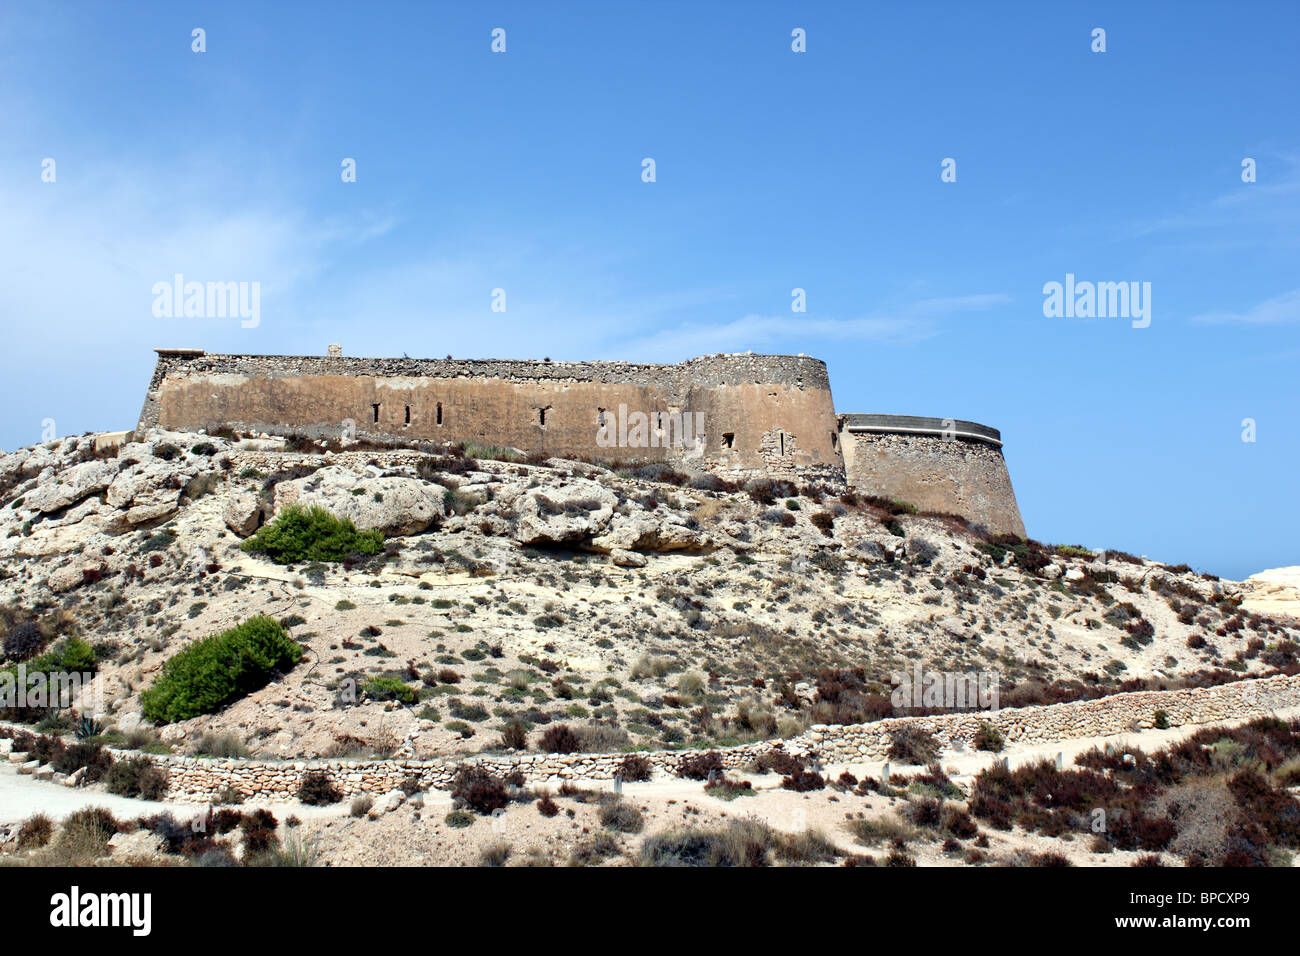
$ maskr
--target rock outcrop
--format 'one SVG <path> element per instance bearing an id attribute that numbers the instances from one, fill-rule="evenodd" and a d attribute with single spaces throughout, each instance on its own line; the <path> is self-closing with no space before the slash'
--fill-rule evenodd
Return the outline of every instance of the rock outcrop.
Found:
<path id="1" fill-rule="evenodd" d="M 363 474 L 344 466 L 328 466 L 307 477 L 281 482 L 275 486 L 274 509 L 276 513 L 289 504 L 323 507 L 338 517 L 350 519 L 359 529 L 378 529 L 388 536 L 404 536 L 424 531 L 445 517 L 444 487 L 417 478 L 391 477 Z"/>

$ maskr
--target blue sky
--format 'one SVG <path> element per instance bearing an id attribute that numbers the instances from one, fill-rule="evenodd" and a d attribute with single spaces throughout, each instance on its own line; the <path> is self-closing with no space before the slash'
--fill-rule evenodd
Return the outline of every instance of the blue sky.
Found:
<path id="1" fill-rule="evenodd" d="M 1300 3 L 957 4 L 633 3 L 607 4 L 8 3 L 0 8 L 0 308 L 7 355 L 0 448 L 35 443 L 50 418 L 60 435 L 133 425 L 159 344 L 235 352 L 318 353 L 337 340 L 348 354 L 672 361 L 715 351 L 805 352 L 828 360 L 838 410 L 961 417 L 999 426 L 1028 533 L 1042 540 L 1114 547 L 1235 577 L 1300 560 L 1296 375 L 1300 342 Z M 1044 318 L 1042 286 L 1070 272 L 1081 280 L 1151 282 L 1152 324 L 1139 330 L 1122 318 Z M 260 282 L 261 320 L 154 318 L 152 286 L 178 272 L 193 280 Z M 941 160 L 956 159 L 957 181 L 940 182 Z M 340 181 L 343 158 L 357 160 L 357 182 Z M 492 289 L 506 289 L 507 312 L 490 311 Z M 793 28 L 807 31 L 807 53 L 791 52 Z M 790 311 L 793 288 L 806 289 L 807 312 Z M 1243 158 L 1257 161 L 1257 182 L 1241 182 Z M 191 52 L 193 27 L 206 30 L 206 53 Z M 1091 52 L 1093 28 L 1106 29 L 1106 53 Z M 506 29 L 506 53 L 489 49 L 495 27 Z M 657 182 L 642 182 L 642 158 L 655 159 Z M 1242 442 L 1242 419 L 1256 420 L 1257 441 Z M 56 181 L 41 182 L 43 159 L 55 159 Z"/>

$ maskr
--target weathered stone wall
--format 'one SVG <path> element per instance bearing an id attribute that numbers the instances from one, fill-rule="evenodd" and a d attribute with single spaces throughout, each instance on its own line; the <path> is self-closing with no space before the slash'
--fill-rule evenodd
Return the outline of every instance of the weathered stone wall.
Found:
<path id="1" fill-rule="evenodd" d="M 843 481 L 843 462 L 825 363 L 802 356 L 728 355 L 702 357 L 674 365 L 516 361 L 214 355 L 193 351 L 161 350 L 138 426 L 185 430 L 230 428 L 249 431 L 282 432 L 287 429 L 315 437 L 337 436 L 351 420 L 358 436 L 453 442 L 471 441 L 516 447 L 530 453 L 597 460 L 664 461 L 676 467 L 742 478 L 762 475 Z M 701 425 L 699 450 L 671 441 L 672 415 Z M 634 412 L 648 416 L 648 447 L 618 442 L 619 433 L 631 439 L 636 427 L 619 428 Z M 599 421 L 610 426 L 602 438 Z"/>
<path id="2" fill-rule="evenodd" d="M 868 416 L 844 416 L 841 420 L 841 444 L 848 484 L 861 493 L 905 500 L 921 510 L 957 514 L 995 534 L 1010 533 L 1024 538 L 1025 529 L 999 442 L 958 430 L 953 437 L 902 432 L 854 430 L 851 419 Z"/>
<path id="3" fill-rule="evenodd" d="M 726 769 L 740 769 L 762 753 L 778 747 L 795 754 L 815 753 L 829 765 L 885 760 L 892 736 L 907 725 L 930 730 L 949 752 L 958 745 L 969 750 L 981 722 L 987 721 L 1000 729 L 1012 744 L 1043 744 L 1075 738 L 1109 736 L 1153 727 L 1157 710 L 1165 710 L 1170 728 L 1242 720 L 1300 707 L 1300 675 L 1238 681 L 1210 688 L 1130 693 L 1066 704 L 933 716 L 891 718 L 859 726 L 819 725 L 787 741 L 764 741 L 718 750 Z M 326 771 L 345 796 L 382 793 L 397 788 L 410 774 L 418 775 L 424 788 L 447 789 L 460 761 L 451 759 L 428 761 L 402 760 L 375 761 L 329 760 L 270 762 L 165 756 L 153 758 L 170 773 L 170 800 L 206 802 L 228 787 L 235 787 L 250 798 L 291 799 L 308 769 Z M 622 754 L 527 754 L 484 755 L 468 759 L 500 774 L 519 770 L 531 784 L 611 779 L 626 756 Z M 657 773 L 673 774 L 682 758 L 694 752 L 660 751 L 643 753 Z"/>
<path id="4" fill-rule="evenodd" d="M 1064 704 L 923 717 L 890 718 L 869 724 L 813 727 L 800 740 L 832 763 L 884 759 L 893 734 L 907 724 L 929 730 L 946 749 L 958 744 L 970 749 L 980 724 L 987 721 L 1000 730 L 1009 742 L 1023 744 L 1049 743 L 1073 738 L 1110 736 L 1154 727 L 1156 710 L 1164 710 L 1170 727 L 1184 726 L 1246 719 L 1300 706 L 1300 675 L 1238 681 L 1209 688 L 1136 692 Z"/>

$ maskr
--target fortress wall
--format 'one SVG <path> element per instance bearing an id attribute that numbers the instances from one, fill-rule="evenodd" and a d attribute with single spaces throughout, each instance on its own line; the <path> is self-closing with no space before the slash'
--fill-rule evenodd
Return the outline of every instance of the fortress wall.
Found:
<path id="1" fill-rule="evenodd" d="M 921 510 L 958 514 L 996 534 L 1011 533 L 1024 538 L 1025 530 L 1001 448 L 996 430 L 958 421 L 957 437 L 946 439 L 937 435 L 854 430 L 853 419 L 882 418 L 886 416 L 846 416 L 841 421 L 841 442 L 848 484 L 860 493 L 904 500 Z M 983 433 L 960 428 L 969 424 Z M 937 420 L 913 419 L 917 422 Z"/>
<path id="2" fill-rule="evenodd" d="M 780 384 L 748 384 L 699 389 L 692 403 L 704 411 L 707 429 L 703 465 L 707 470 L 736 479 L 764 477 L 804 480 L 818 479 L 843 484 L 844 466 L 840 450 L 832 397 L 829 390 L 799 390 Z"/>
<path id="3" fill-rule="evenodd" d="M 833 407 L 824 362 L 800 356 L 709 356 L 674 365 L 317 357 L 207 355 L 196 351 L 161 350 L 139 425 L 190 431 L 228 426 L 240 430 L 275 432 L 290 430 L 317 437 L 340 435 L 346 419 L 355 423 L 356 435 L 450 442 L 470 441 L 513 446 L 532 453 L 603 460 L 658 461 L 737 478 L 776 474 L 787 477 L 844 479 Z M 685 416 L 690 426 L 700 425 L 701 450 L 670 446 L 672 423 L 658 414 Z M 638 412 L 648 415 L 650 448 L 618 441 L 635 438 L 626 418 Z M 598 422 L 603 411 L 610 429 L 601 437 Z"/>

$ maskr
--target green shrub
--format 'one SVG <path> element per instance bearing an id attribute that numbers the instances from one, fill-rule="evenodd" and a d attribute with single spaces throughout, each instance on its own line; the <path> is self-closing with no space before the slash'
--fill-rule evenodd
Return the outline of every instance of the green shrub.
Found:
<path id="1" fill-rule="evenodd" d="M 1000 752 L 1005 744 L 1005 738 L 1001 731 L 989 721 L 981 721 L 973 740 L 973 745 L 976 750 L 990 752 Z"/>
<path id="2" fill-rule="evenodd" d="M 64 674 L 94 672 L 98 669 L 94 649 L 87 642 L 75 637 L 61 641 L 43 654 L 29 661 L 25 667 L 29 679 L 39 672 L 46 675 L 46 692 L 50 707 L 61 708 L 72 706 L 71 682 L 58 676 Z M 46 726 L 40 729 L 55 730 L 72 729 L 75 725 L 68 719 L 60 716 L 55 723 L 49 723 L 48 716 L 44 722 Z M 18 684 L 17 664 L 0 669 L 0 674 L 8 674 L 14 686 Z M 19 719 L 25 722 L 33 722 L 40 719 L 39 712 L 28 709 L 28 716 L 22 716 L 20 711 L 15 712 Z"/>
<path id="3" fill-rule="evenodd" d="M 1062 556 L 1073 557 L 1091 558 L 1095 557 L 1094 553 L 1088 549 L 1080 545 L 1062 545 L 1055 548 L 1056 552 Z"/>
<path id="4" fill-rule="evenodd" d="M 339 561 L 352 554 L 375 555 L 383 549 L 384 535 L 376 529 L 359 531 L 350 519 L 337 517 L 318 505 L 307 508 L 291 504 L 282 509 L 274 521 L 264 526 L 240 545 L 241 549 L 251 553 L 266 553 L 275 563 L 286 564 L 302 561 Z"/>
<path id="5" fill-rule="evenodd" d="M 1153 715 L 1153 726 L 1157 729 L 1168 729 L 1170 725 L 1169 722 L 1168 713 L 1164 710 L 1156 710 Z"/>
<path id="6" fill-rule="evenodd" d="M 38 670 L 47 672 L 54 671 L 72 672 L 77 671 L 93 671 L 97 669 L 96 656 L 92 647 L 82 639 L 74 637 L 57 643 L 48 651 L 30 663 L 28 667 L 29 674 Z"/>
<path id="7" fill-rule="evenodd" d="M 379 676 L 372 678 L 365 682 L 362 687 L 364 695 L 373 700 L 383 701 L 396 700 L 406 704 L 413 704 L 417 702 L 417 695 L 415 690 L 397 678 Z"/>
<path id="8" fill-rule="evenodd" d="M 251 618 L 224 632 L 197 641 L 167 660 L 153 686 L 142 694 L 142 714 L 154 723 L 170 723 L 212 712 L 266 684 L 274 672 L 292 667 L 302 656 L 303 648 L 291 639 L 280 624 L 271 617 L 263 615 Z"/>
<path id="9" fill-rule="evenodd" d="M 517 449 L 488 444 L 482 444 L 470 441 L 462 443 L 461 450 L 464 456 L 468 458 L 513 462 L 520 462 L 526 459 Z"/>

